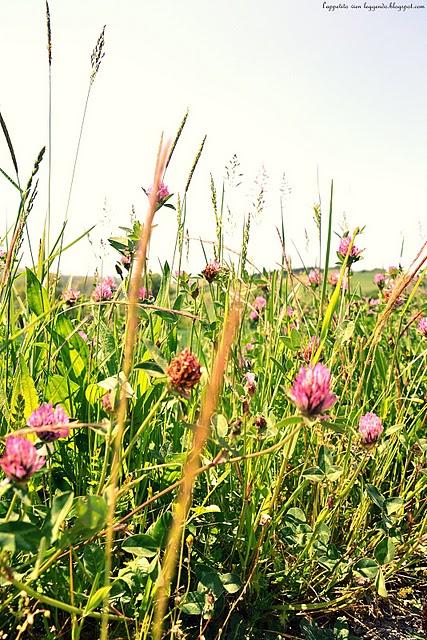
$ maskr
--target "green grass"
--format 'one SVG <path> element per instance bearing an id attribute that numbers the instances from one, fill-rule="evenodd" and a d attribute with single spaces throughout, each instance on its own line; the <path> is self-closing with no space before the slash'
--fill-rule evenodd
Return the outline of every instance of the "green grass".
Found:
<path id="1" fill-rule="evenodd" d="M 64 250 L 62 234 L 51 240 L 48 219 L 35 265 L 22 272 L 22 238 L 31 232 L 29 213 L 36 196 L 35 180 L 43 153 L 39 156 L 30 180 L 19 175 L 13 145 L 3 120 L 2 124 L 16 176 L 2 171 L 17 199 L 17 218 L 4 243 L 8 250 L 0 269 L 0 441 L 19 431 L 46 457 L 46 464 L 20 484 L 2 477 L 0 511 L 0 630 L 10 635 L 21 629 L 17 637 L 86 639 L 102 637 L 147 640 L 153 637 L 152 627 L 168 541 L 186 461 L 195 449 L 201 426 L 201 411 L 212 396 L 213 365 L 234 300 L 240 301 L 241 317 L 220 384 L 220 395 L 209 417 L 210 434 L 203 448 L 184 526 L 179 532 L 175 574 L 165 588 L 168 597 L 162 637 L 174 640 L 204 637 L 209 640 L 284 637 L 306 615 L 340 611 L 367 598 L 385 598 L 396 580 L 414 581 L 425 561 L 427 532 L 426 475 L 427 342 L 417 327 L 420 315 L 426 314 L 423 258 L 408 274 L 399 274 L 389 283 L 404 303 L 394 306 L 372 284 L 373 272 L 354 272 L 348 292 L 329 285 L 307 288 L 301 275 L 285 269 L 254 274 L 246 258 L 252 230 L 249 217 L 242 231 L 242 253 L 234 264 L 224 258 L 223 218 L 228 196 L 226 187 L 210 184 L 217 234 L 212 253 L 221 265 L 221 272 L 209 283 L 198 274 L 174 275 L 184 252 L 186 200 L 203 146 L 197 153 L 187 180 L 166 203 L 176 208 L 177 248 L 158 276 L 144 275 L 144 285 L 153 291 L 153 299 L 138 306 L 137 330 L 129 328 L 129 276 L 126 271 L 109 298 L 99 303 L 91 297 L 94 283 L 74 281 L 82 296 L 70 307 L 59 296 L 61 285 L 51 279 Z M 305 417 L 288 395 L 297 374 L 309 361 L 322 363 L 330 369 L 337 402 L 321 416 Z M 36 429 L 27 429 L 28 418 L 43 401 L 62 406 L 72 419 L 70 434 L 45 444 Z M 176 385 L 169 364 L 187 347 L 202 367 L 187 389 Z M 363 443 L 358 427 L 361 416 L 373 411 L 381 420 L 385 430 L 370 447 Z M 117 259 L 138 240 L 140 226 L 126 231 L 124 245 L 116 242 Z M 128 380 L 123 375 L 126 335 L 132 339 L 134 348 Z M 318 220 L 330 240 L 334 226 L 332 188 L 329 222 Z M 114 450 L 119 454 L 117 493 L 112 502 Z M 114 533 L 111 558 L 108 552 L 108 511 L 111 506 Z M 249 316 L 259 295 L 267 301 L 255 321 Z M 296 637 L 310 638 L 310 623 L 303 622 Z M 309 339 L 320 337 L 319 347 L 308 353 Z M 120 419 L 117 413 L 125 395 L 128 406 Z M 323 262 L 337 247 L 322 247 Z M 248 388 L 248 372 L 255 374 L 255 389 Z M 367 297 L 381 297 L 379 306 L 370 305 Z M 363 234 L 355 234 L 354 242 L 363 247 Z M 255 206 L 262 208 L 262 193 Z"/>

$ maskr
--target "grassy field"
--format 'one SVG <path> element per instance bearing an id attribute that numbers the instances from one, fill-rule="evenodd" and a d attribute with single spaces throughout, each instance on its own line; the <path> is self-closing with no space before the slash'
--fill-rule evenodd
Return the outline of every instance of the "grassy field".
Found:
<path id="1" fill-rule="evenodd" d="M 54 278 L 64 239 L 61 233 L 49 246 L 47 225 L 33 265 L 22 271 L 22 241 L 31 231 L 31 211 L 37 200 L 37 175 L 44 153 L 37 157 L 31 177 L 19 175 L 13 143 L 3 118 L 1 124 L 14 173 L 2 170 L 2 177 L 16 196 L 17 215 L 0 251 L 0 581 L 0 638 L 135 640 L 258 640 L 269 639 L 340 640 L 370 637 L 369 626 L 382 636 L 422 638 L 426 623 L 425 588 L 427 541 L 426 472 L 427 359 L 426 244 L 405 271 L 374 272 L 358 272 L 364 235 L 356 228 L 335 239 L 332 188 L 329 217 L 317 210 L 316 224 L 323 232 L 321 269 L 293 273 L 284 252 L 281 270 L 253 273 L 247 259 L 251 235 L 250 216 L 245 223 L 239 259 L 230 262 L 224 251 L 224 220 L 228 194 L 224 184 L 209 183 L 217 236 L 201 273 L 189 275 L 181 270 L 186 230 L 186 197 L 198 168 L 199 152 L 185 184 L 172 194 L 162 179 L 186 124 L 186 116 L 171 147 L 162 143 L 155 167 L 146 216 L 119 238 L 103 239 L 114 248 L 121 275 L 92 281 L 74 280 L 71 288 Z M 161 207 L 168 207 L 177 227 L 177 248 L 158 276 L 145 270 L 152 225 Z M 378 631 L 378 613 L 398 618 L 406 615 L 405 636 L 388 624 Z M 92 57 L 94 83 L 102 56 L 102 35 Z"/>

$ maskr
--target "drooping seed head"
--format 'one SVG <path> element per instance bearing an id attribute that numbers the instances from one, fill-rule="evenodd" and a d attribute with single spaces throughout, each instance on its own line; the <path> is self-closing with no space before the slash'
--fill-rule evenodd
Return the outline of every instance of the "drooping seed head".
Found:
<path id="1" fill-rule="evenodd" d="M 331 407 L 337 401 L 337 396 L 330 391 L 331 375 L 329 369 L 324 365 L 320 363 L 301 368 L 288 394 L 291 399 L 304 417 L 313 418 L 320 415 Z"/>
<path id="2" fill-rule="evenodd" d="M 0 465 L 7 477 L 12 481 L 19 483 L 24 483 L 35 473 L 43 467 L 45 463 L 45 458 L 41 456 L 32 442 L 26 438 L 18 436 L 9 436 L 6 440 L 6 445 L 4 453 L 0 460 Z"/>

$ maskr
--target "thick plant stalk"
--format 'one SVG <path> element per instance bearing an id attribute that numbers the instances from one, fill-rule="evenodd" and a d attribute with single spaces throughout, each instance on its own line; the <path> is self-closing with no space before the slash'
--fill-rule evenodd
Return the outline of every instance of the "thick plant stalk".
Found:
<path id="1" fill-rule="evenodd" d="M 216 407 L 230 350 L 236 330 L 240 322 L 240 304 L 236 301 L 232 306 L 228 317 L 224 325 L 222 337 L 214 362 L 211 376 L 202 405 L 199 419 L 195 430 L 192 447 L 183 471 L 182 483 L 174 512 L 173 524 L 170 531 L 167 549 L 158 581 L 157 597 L 153 629 L 153 640 L 161 640 L 163 621 L 166 610 L 169 586 L 174 574 L 180 540 L 190 504 L 195 479 L 198 474 L 201 453 L 210 433 L 210 422 Z"/>
<path id="2" fill-rule="evenodd" d="M 169 152 L 169 144 L 164 145 L 161 139 L 155 170 L 153 183 L 149 198 L 149 204 L 145 222 L 143 226 L 134 261 L 129 290 L 129 302 L 126 327 L 123 368 L 124 380 L 128 379 L 131 371 L 138 319 L 138 291 L 146 262 L 148 248 L 154 216 L 157 209 L 157 194 L 164 171 Z M 127 408 L 127 399 L 124 389 L 122 388 L 118 411 L 116 432 L 113 442 L 113 458 L 111 470 L 110 483 L 108 489 L 108 512 L 105 557 L 105 586 L 109 587 L 112 562 L 112 550 L 114 534 L 114 518 L 117 496 L 117 486 L 121 460 L 121 451 Z M 104 609 L 101 630 L 101 640 L 108 640 L 108 594 L 104 601 Z"/>

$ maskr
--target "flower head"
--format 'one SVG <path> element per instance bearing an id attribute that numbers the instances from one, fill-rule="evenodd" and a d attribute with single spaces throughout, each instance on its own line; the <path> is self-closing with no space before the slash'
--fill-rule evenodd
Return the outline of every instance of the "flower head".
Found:
<path id="1" fill-rule="evenodd" d="M 254 301 L 253 305 L 256 310 L 259 311 L 263 310 L 266 307 L 267 303 L 267 299 L 262 296 L 257 296 Z"/>
<path id="2" fill-rule="evenodd" d="M 255 347 L 253 343 L 247 343 L 245 346 L 246 351 L 252 351 Z"/>
<path id="3" fill-rule="evenodd" d="M 314 288 L 318 287 L 320 284 L 321 279 L 320 275 L 320 271 L 317 269 L 313 269 L 309 271 L 308 276 L 308 280 L 310 285 Z"/>
<path id="4" fill-rule="evenodd" d="M 245 389 L 249 395 L 254 395 L 257 387 L 256 378 L 255 374 L 251 372 L 247 372 L 244 376 L 245 380 L 246 380 Z"/>
<path id="5" fill-rule="evenodd" d="M 102 396 L 101 403 L 103 408 L 107 413 L 111 413 L 113 410 L 111 392 L 108 392 Z"/>
<path id="6" fill-rule="evenodd" d="M 372 444 L 376 442 L 383 431 L 383 426 L 381 420 L 375 413 L 369 412 L 361 417 L 359 421 L 359 433 L 361 437 L 362 443 L 367 445 Z"/>
<path id="7" fill-rule="evenodd" d="M 111 284 L 112 278 L 106 278 L 96 285 L 94 290 L 92 294 L 92 298 L 95 302 L 108 301 L 112 299 L 115 286 L 113 281 L 113 287 Z"/>
<path id="8" fill-rule="evenodd" d="M 159 184 L 157 194 L 157 201 L 160 205 L 162 203 L 169 197 L 170 193 L 168 188 L 163 182 L 159 182 Z M 146 192 L 148 196 L 150 196 L 153 188 L 153 184 L 151 186 L 147 188 Z"/>
<path id="9" fill-rule="evenodd" d="M 221 264 L 216 260 L 212 260 L 214 261 L 209 262 L 206 266 L 201 273 L 204 277 L 209 283 L 213 282 L 221 272 Z"/>
<path id="10" fill-rule="evenodd" d="M 69 417 L 63 408 L 59 406 L 53 407 L 52 403 L 44 403 L 32 412 L 27 421 L 27 425 L 37 429 L 37 434 L 41 440 L 48 442 L 61 438 L 67 437 L 69 434 Z M 45 426 L 54 427 L 54 428 L 44 430 L 40 428 Z"/>
<path id="11" fill-rule="evenodd" d="M 291 306 L 287 306 L 286 313 L 286 315 L 290 318 L 294 316 L 295 312 L 295 311 Z"/>
<path id="12" fill-rule="evenodd" d="M 383 289 L 385 285 L 386 279 L 386 277 L 384 273 L 377 273 L 376 275 L 375 273 L 373 280 L 374 284 L 378 286 L 378 288 Z"/>
<path id="13" fill-rule="evenodd" d="M 80 291 L 70 288 L 72 289 L 65 289 L 62 293 L 62 297 L 64 301 L 68 306 L 72 306 L 76 303 L 80 296 Z"/>
<path id="14" fill-rule="evenodd" d="M 341 238 L 338 251 L 338 257 L 342 259 L 346 257 L 348 253 L 348 263 L 349 265 L 359 260 L 360 258 L 361 250 L 354 244 L 353 244 L 349 253 L 349 251 L 350 246 L 352 238 L 348 234 L 344 234 Z"/>
<path id="15" fill-rule="evenodd" d="M 7 252 L 2 248 L 0 248 L 0 262 L 4 262 L 6 260 Z"/>
<path id="16" fill-rule="evenodd" d="M 328 281 L 330 285 L 334 286 L 338 283 L 339 279 L 340 272 L 336 270 L 329 272 L 328 277 Z"/>
<path id="17" fill-rule="evenodd" d="M 259 315 L 257 311 L 253 310 L 249 313 L 249 317 L 251 321 L 255 322 L 259 320 Z"/>
<path id="18" fill-rule="evenodd" d="M 427 317 L 422 317 L 419 322 L 417 327 L 419 332 L 425 337 L 427 337 Z"/>
<path id="19" fill-rule="evenodd" d="M 311 418 L 318 416 L 331 407 L 337 401 L 337 396 L 330 391 L 330 385 L 331 375 L 329 369 L 322 364 L 318 364 L 301 368 L 288 394 L 290 398 L 295 404 L 303 416 Z"/>
<path id="20" fill-rule="evenodd" d="M 25 482 L 35 473 L 45 465 L 45 458 L 41 456 L 32 442 L 24 437 L 16 436 L 9 436 L 6 440 L 6 445 L 4 454 L 0 459 L 0 465 L 7 477 L 11 480 L 17 482 Z"/>
<path id="21" fill-rule="evenodd" d="M 138 293 L 138 300 L 141 301 L 148 301 L 153 298 L 152 297 L 152 292 L 145 287 L 143 286 L 139 288 Z"/>
<path id="22" fill-rule="evenodd" d="M 179 354 L 172 359 L 167 369 L 167 374 L 170 386 L 176 391 L 187 398 L 190 391 L 200 380 L 201 376 L 201 366 L 196 356 L 192 354 L 188 348 L 186 348 Z"/>
<path id="23" fill-rule="evenodd" d="M 305 346 L 302 351 L 302 356 L 306 363 L 309 363 L 313 355 L 317 350 L 320 344 L 320 340 L 316 335 L 312 335 Z"/>

